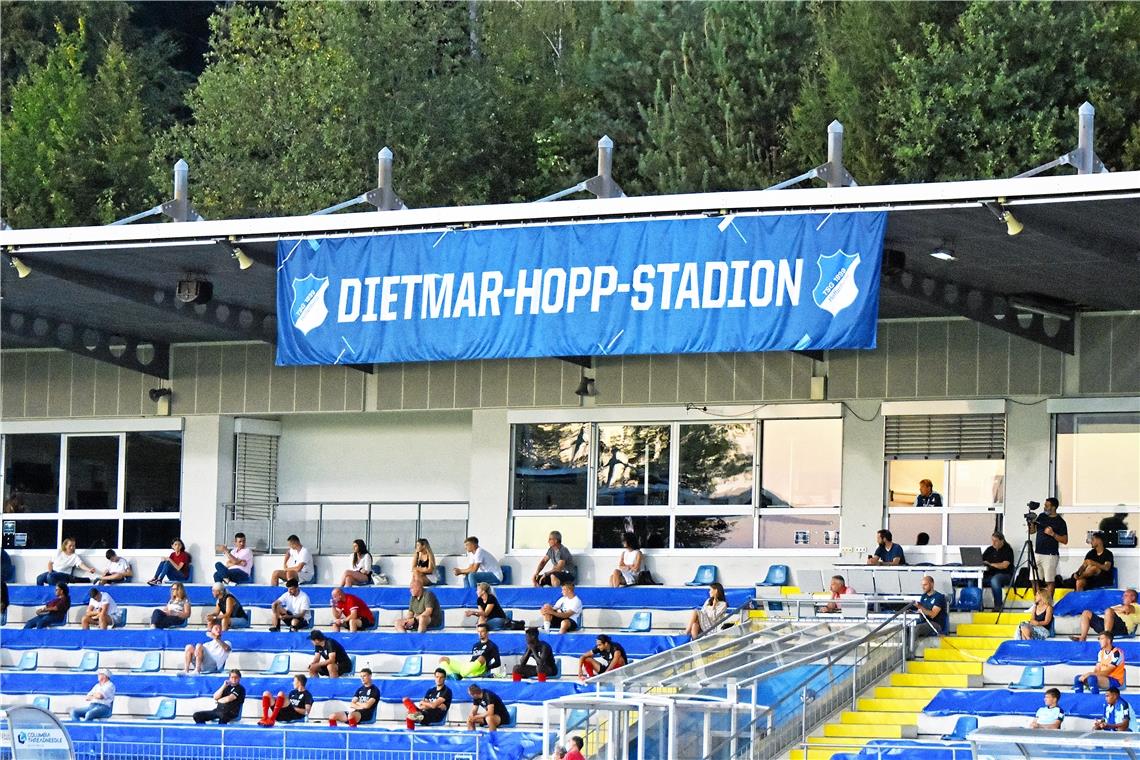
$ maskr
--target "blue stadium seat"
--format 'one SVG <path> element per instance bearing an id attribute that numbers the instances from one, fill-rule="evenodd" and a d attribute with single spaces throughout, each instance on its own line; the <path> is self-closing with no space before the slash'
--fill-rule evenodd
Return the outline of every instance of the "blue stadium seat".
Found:
<path id="1" fill-rule="evenodd" d="M 758 585 L 763 586 L 782 586 L 789 585 L 790 569 L 787 565 L 778 564 L 769 566 L 766 576 Z"/>
<path id="2" fill-rule="evenodd" d="M 952 741 L 965 740 L 967 735 L 972 731 L 978 728 L 978 721 L 977 717 L 971 716 L 961 716 L 957 721 L 952 732 L 941 737 L 943 741 Z"/>
<path id="3" fill-rule="evenodd" d="M 433 585 L 442 586 L 447 585 L 447 575 L 444 567 L 442 563 L 437 561 L 437 565 L 433 582 Z"/>
<path id="4" fill-rule="evenodd" d="M 966 612 L 981 611 L 982 607 L 982 589 L 976 586 L 960 588 L 956 602 L 950 606 L 953 611 Z"/>
<path id="5" fill-rule="evenodd" d="M 372 711 L 372 715 L 369 719 L 360 721 L 358 725 L 368 725 L 376 723 L 377 714 L 379 713 L 379 704 L 377 704 L 375 709 Z"/>
<path id="6" fill-rule="evenodd" d="M 161 669 L 161 653 L 157 651 L 150 651 L 145 654 L 140 666 L 131 670 L 131 672 L 136 673 L 159 672 Z"/>
<path id="7" fill-rule="evenodd" d="M 20 660 L 14 669 L 18 671 L 33 671 L 37 669 L 38 665 L 38 651 L 33 650 L 24 652 Z"/>
<path id="8" fill-rule="evenodd" d="M 147 720 L 173 720 L 176 715 L 177 700 L 171 698 L 163 698 L 158 707 L 153 715 L 147 716 Z"/>
<path id="9" fill-rule="evenodd" d="M 517 707 L 514 705 L 508 705 L 507 710 L 511 727 L 517 726 Z"/>
<path id="10" fill-rule="evenodd" d="M 502 577 L 501 585 L 513 585 L 512 568 L 507 565 L 501 565 Z"/>
<path id="11" fill-rule="evenodd" d="M 34 697 L 32 704 L 33 706 L 48 712 L 50 712 L 50 697 L 43 695 Z"/>
<path id="12" fill-rule="evenodd" d="M 652 614 L 650 611 L 642 610 L 634 613 L 629 626 L 620 630 L 623 632 L 649 632 L 652 627 Z"/>
<path id="13" fill-rule="evenodd" d="M 412 655 L 405 658 L 401 670 L 394 677 L 412 677 L 422 675 L 422 655 Z"/>
<path id="14" fill-rule="evenodd" d="M 70 670 L 73 672 L 93 672 L 98 669 L 99 655 L 98 651 L 85 651 L 82 656 L 78 665 Z"/>
<path id="15" fill-rule="evenodd" d="M 125 607 L 120 607 L 116 612 L 113 618 L 113 627 L 118 628 L 123 628 L 126 624 L 126 615 L 127 611 Z"/>
<path id="16" fill-rule="evenodd" d="M 288 653 L 277 653 L 274 657 L 269 667 L 265 670 L 261 672 L 261 675 L 284 675 L 288 673 L 290 668 L 290 657 Z"/>
<path id="17" fill-rule="evenodd" d="M 1010 683 L 1008 688 L 1012 690 L 1038 690 L 1043 688 L 1044 684 L 1044 668 L 1041 666 L 1028 666 L 1023 669 L 1020 679 L 1015 683 Z"/>
<path id="18" fill-rule="evenodd" d="M 714 565 L 700 565 L 697 569 L 693 580 L 684 584 L 687 586 L 707 586 L 717 581 L 717 567 Z"/>

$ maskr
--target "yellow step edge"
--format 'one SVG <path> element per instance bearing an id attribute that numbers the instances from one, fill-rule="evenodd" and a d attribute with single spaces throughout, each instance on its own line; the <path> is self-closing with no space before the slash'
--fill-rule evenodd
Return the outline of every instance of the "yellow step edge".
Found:
<path id="1" fill-rule="evenodd" d="M 917 726 L 919 712 L 912 709 L 910 713 L 899 712 L 877 711 L 844 711 L 840 717 L 840 723 L 850 725 L 870 725 L 875 726 L 902 725 Z"/>
<path id="2" fill-rule="evenodd" d="M 977 649 L 994 651 L 1005 641 L 1010 640 L 1013 636 L 951 636 L 939 641 L 937 647 L 929 648 L 958 649 Z"/>
<path id="3" fill-rule="evenodd" d="M 902 713 L 915 714 L 923 709 L 930 700 L 925 698 L 894 698 L 864 697 L 857 700 L 857 709 L 861 711 Z"/>
<path id="4" fill-rule="evenodd" d="M 1017 634 L 1018 624 L 1014 623 L 995 625 L 968 623 L 957 625 L 956 634 L 960 637 L 988 637 L 1011 638 Z"/>
<path id="5" fill-rule="evenodd" d="M 984 663 L 993 655 L 994 649 L 961 649 L 949 647 L 927 648 L 923 653 L 923 660 L 934 662 L 975 662 Z"/>
<path id="6" fill-rule="evenodd" d="M 868 739 L 881 738 L 904 738 L 904 727 L 900 725 L 872 725 L 850 724 L 829 724 L 824 727 L 824 737 L 863 737 Z"/>
<path id="7" fill-rule="evenodd" d="M 906 686 L 877 686 L 874 691 L 874 699 L 900 699 L 920 701 L 924 705 L 936 696 L 940 690 L 940 687 Z"/>
<path id="8" fill-rule="evenodd" d="M 890 686 L 935 686 L 945 688 L 969 688 L 971 681 L 971 677 L 967 675 L 952 674 L 946 675 L 938 675 L 911 673 L 893 673 L 890 678 Z M 981 684 L 981 677 L 975 677 L 975 682 Z"/>
<path id="9" fill-rule="evenodd" d="M 1019 624 L 1029 619 L 1029 615 L 1027 610 L 1012 610 L 1001 613 L 991 612 L 980 612 L 974 614 L 971 623 L 980 624 Z"/>
<path id="10" fill-rule="evenodd" d="M 862 737 L 834 737 L 812 736 L 807 739 L 809 745 L 815 744 L 828 745 L 840 745 L 848 747 L 862 747 L 867 743 L 867 739 Z"/>
<path id="11" fill-rule="evenodd" d="M 982 662 L 952 662 L 922 661 L 916 660 L 908 662 L 906 672 L 933 675 L 981 675 L 983 670 Z"/>
<path id="12" fill-rule="evenodd" d="M 806 753 L 800 749 L 792 750 L 789 755 L 790 760 L 830 760 L 835 754 L 848 752 L 855 748 L 842 747 L 828 748 L 817 748 L 813 747 L 808 749 Z"/>

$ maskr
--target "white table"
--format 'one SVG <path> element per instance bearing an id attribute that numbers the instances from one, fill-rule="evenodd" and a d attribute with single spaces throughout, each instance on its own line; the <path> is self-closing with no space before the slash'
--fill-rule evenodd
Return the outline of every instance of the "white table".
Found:
<path id="1" fill-rule="evenodd" d="M 877 595 L 888 594 L 912 594 L 921 593 L 921 578 L 928 574 L 934 579 L 936 591 L 949 592 L 950 584 L 941 585 L 939 580 L 946 579 L 964 578 L 975 580 L 979 588 L 986 589 L 983 578 L 987 566 L 935 565 L 875 565 L 846 563 L 835 565 L 836 573 L 844 576 L 848 586 L 856 590 Z M 870 581 L 870 588 L 860 581 Z"/>

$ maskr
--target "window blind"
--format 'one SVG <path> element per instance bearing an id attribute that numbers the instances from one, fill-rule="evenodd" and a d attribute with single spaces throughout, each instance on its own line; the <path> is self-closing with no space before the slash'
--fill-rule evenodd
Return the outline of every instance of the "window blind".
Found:
<path id="1" fill-rule="evenodd" d="M 890 416 L 886 418 L 885 455 L 888 459 L 919 458 L 946 459 L 1005 459 L 1005 416 L 1001 414 L 977 414 L 973 415 L 920 415 Z"/>

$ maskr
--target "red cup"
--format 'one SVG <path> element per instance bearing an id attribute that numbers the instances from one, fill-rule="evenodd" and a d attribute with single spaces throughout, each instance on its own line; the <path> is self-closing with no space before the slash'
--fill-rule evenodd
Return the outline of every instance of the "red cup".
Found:
<path id="1" fill-rule="evenodd" d="M 516 671 L 515 670 L 512 674 L 512 680 L 515 682 L 519 682 L 523 679 L 520 673 Z"/>
<path id="2" fill-rule="evenodd" d="M 415 730 L 415 721 L 410 717 L 406 719 L 406 726 L 408 730 Z"/>
<path id="3" fill-rule="evenodd" d="M 545 673 L 540 671 L 537 675 L 537 678 L 539 682 L 546 682 L 547 678 L 546 674 Z"/>

